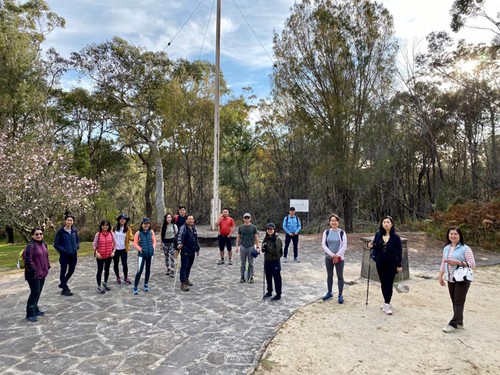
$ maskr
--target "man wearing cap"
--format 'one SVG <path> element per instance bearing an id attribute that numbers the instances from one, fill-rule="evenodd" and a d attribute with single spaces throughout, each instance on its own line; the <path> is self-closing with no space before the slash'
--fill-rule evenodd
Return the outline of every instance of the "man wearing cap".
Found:
<path id="1" fill-rule="evenodd" d="M 236 240 L 236 252 L 240 251 L 240 258 L 241 262 L 240 271 L 241 274 L 240 283 L 244 283 L 246 281 L 253 284 L 253 276 L 254 272 L 252 251 L 255 249 L 259 250 L 259 244 L 258 231 L 255 225 L 251 224 L 251 217 L 250 213 L 246 213 L 243 215 L 244 223 L 238 227 L 238 234 Z M 248 271 L 246 276 L 245 274 L 247 260 L 248 262 Z"/>
<path id="2" fill-rule="evenodd" d="M 262 247 L 262 251 L 264 254 L 264 268 L 267 285 L 267 292 L 264 296 L 264 298 L 272 297 L 271 299 L 274 300 L 280 300 L 282 292 L 282 284 L 280 260 L 283 254 L 283 247 L 281 239 L 276 235 L 274 223 L 268 223 L 266 226 L 266 235 L 263 241 Z M 275 289 L 276 295 L 272 298 L 273 286 L 272 282 L 274 278 Z"/>
<path id="3" fill-rule="evenodd" d="M 235 223 L 233 219 L 229 215 L 229 210 L 226 208 L 224 208 L 219 218 L 218 223 L 219 233 L 218 238 L 220 254 L 220 261 L 216 264 L 221 265 L 225 263 L 224 258 L 224 248 L 227 247 L 228 259 L 228 264 L 231 265 L 232 263 L 232 234 L 235 227 Z"/>
<path id="4" fill-rule="evenodd" d="M 124 283 L 129 285 L 132 283 L 128 277 L 128 263 L 127 258 L 128 252 L 130 248 L 130 244 L 134 239 L 133 235 L 132 230 L 128 225 L 130 218 L 126 214 L 122 213 L 116 219 L 117 223 L 113 230 L 116 240 L 116 247 L 115 254 L 113 260 L 114 272 L 116 276 L 116 280 L 118 284 L 121 284 L 121 280 L 119 270 L 119 263 L 121 258 L 123 270 L 124 279 Z"/>
<path id="5" fill-rule="evenodd" d="M 299 233 L 301 229 L 301 223 L 299 218 L 295 214 L 295 207 L 290 207 L 289 211 L 289 215 L 286 216 L 283 221 L 283 228 L 286 233 L 285 239 L 284 256 L 284 262 L 287 262 L 288 249 L 291 241 L 293 243 L 294 261 L 297 262 L 301 262 L 298 258 L 298 247 Z"/>

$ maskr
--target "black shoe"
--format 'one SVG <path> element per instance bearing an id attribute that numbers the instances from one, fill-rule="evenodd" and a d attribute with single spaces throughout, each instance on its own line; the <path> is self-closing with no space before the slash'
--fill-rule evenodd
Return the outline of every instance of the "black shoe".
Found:
<path id="1" fill-rule="evenodd" d="M 267 292 L 264 296 L 264 298 L 267 298 L 272 297 L 272 292 Z"/>
<path id="2" fill-rule="evenodd" d="M 61 293 L 61 295 L 68 296 L 73 296 L 73 294 L 69 289 L 67 290 L 63 290 Z"/>
<path id="3" fill-rule="evenodd" d="M 281 298 L 281 296 L 280 295 L 276 295 L 272 298 L 271 299 L 271 300 L 275 300 L 274 301 L 282 299 Z"/>
<path id="4" fill-rule="evenodd" d="M 62 285 L 62 284 L 59 284 L 58 287 L 64 290 L 66 290 L 70 292 L 72 291 L 67 287 L 68 286 L 64 287 Z"/>
<path id="5" fill-rule="evenodd" d="M 40 310 L 36 312 L 35 315 L 36 316 L 43 316 L 45 313 L 45 311 L 40 311 Z"/>
<path id="6" fill-rule="evenodd" d="M 31 317 L 26 317 L 26 320 L 32 322 L 37 322 L 38 320 L 39 319 L 35 316 L 29 316 Z"/>
<path id="7" fill-rule="evenodd" d="M 107 283 L 103 283 L 103 286 L 106 291 L 110 291 L 111 290 L 108 286 Z"/>
<path id="8" fill-rule="evenodd" d="M 97 291 L 97 292 L 101 294 L 105 294 L 105 291 L 104 287 L 98 286 Z"/>
<path id="9" fill-rule="evenodd" d="M 240 281 L 240 283 L 245 283 L 246 280 L 245 279 L 243 276 L 241 276 Z"/>

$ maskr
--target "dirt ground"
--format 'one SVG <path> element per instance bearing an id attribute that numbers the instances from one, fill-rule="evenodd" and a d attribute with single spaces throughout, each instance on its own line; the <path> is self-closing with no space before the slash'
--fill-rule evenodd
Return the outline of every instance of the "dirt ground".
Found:
<path id="1" fill-rule="evenodd" d="M 383 302 L 378 282 L 370 284 L 368 306 L 366 302 L 367 289 L 366 280 L 359 278 L 359 264 L 346 264 L 344 277 L 348 285 L 344 292 L 345 301 L 343 305 L 338 304 L 335 298 L 326 302 L 318 301 L 299 310 L 279 328 L 276 335 L 270 342 L 255 373 L 259 375 L 304 374 L 377 374 L 381 373 L 408 374 L 500 374 L 499 338 L 500 334 L 500 266 L 477 267 L 475 271 L 476 277 L 468 293 L 464 315 L 464 330 L 448 334 L 441 331 L 452 316 L 452 305 L 446 288 L 439 285 L 436 272 L 417 272 L 405 283 L 410 289 L 408 294 L 394 292 L 392 302 L 394 315 L 386 316 L 379 308 Z M 429 240 L 423 241 L 417 234 L 409 238 L 410 251 L 425 257 L 428 249 L 442 248 L 442 242 Z M 322 275 L 313 276 L 327 278 L 324 270 Z"/>

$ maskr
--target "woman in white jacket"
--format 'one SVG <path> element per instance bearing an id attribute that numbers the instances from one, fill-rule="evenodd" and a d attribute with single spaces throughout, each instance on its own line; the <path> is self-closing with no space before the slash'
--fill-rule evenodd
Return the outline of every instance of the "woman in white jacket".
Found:
<path id="1" fill-rule="evenodd" d="M 338 303 L 341 304 L 344 302 L 343 294 L 344 280 L 343 273 L 345 261 L 345 257 L 344 257 L 347 246 L 347 237 L 345 232 L 339 228 L 340 218 L 337 214 L 332 214 L 329 219 L 330 228 L 323 232 L 322 242 L 322 246 L 325 256 L 325 264 L 327 272 L 327 292 L 323 298 L 324 301 L 330 300 L 333 296 L 332 292 L 334 267 L 337 274 L 338 286 Z"/>

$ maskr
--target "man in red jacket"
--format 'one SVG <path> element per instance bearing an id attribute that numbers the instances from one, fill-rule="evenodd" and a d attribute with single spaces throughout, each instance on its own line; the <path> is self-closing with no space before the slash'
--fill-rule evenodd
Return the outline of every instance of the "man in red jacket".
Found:
<path id="1" fill-rule="evenodd" d="M 216 264 L 221 265 L 225 263 L 224 258 L 224 250 L 227 246 L 228 260 L 228 264 L 231 265 L 232 263 L 232 234 L 235 227 L 235 223 L 233 219 L 229 215 L 229 210 L 224 207 L 218 221 L 219 233 L 218 238 L 220 253 L 220 261 Z"/>

